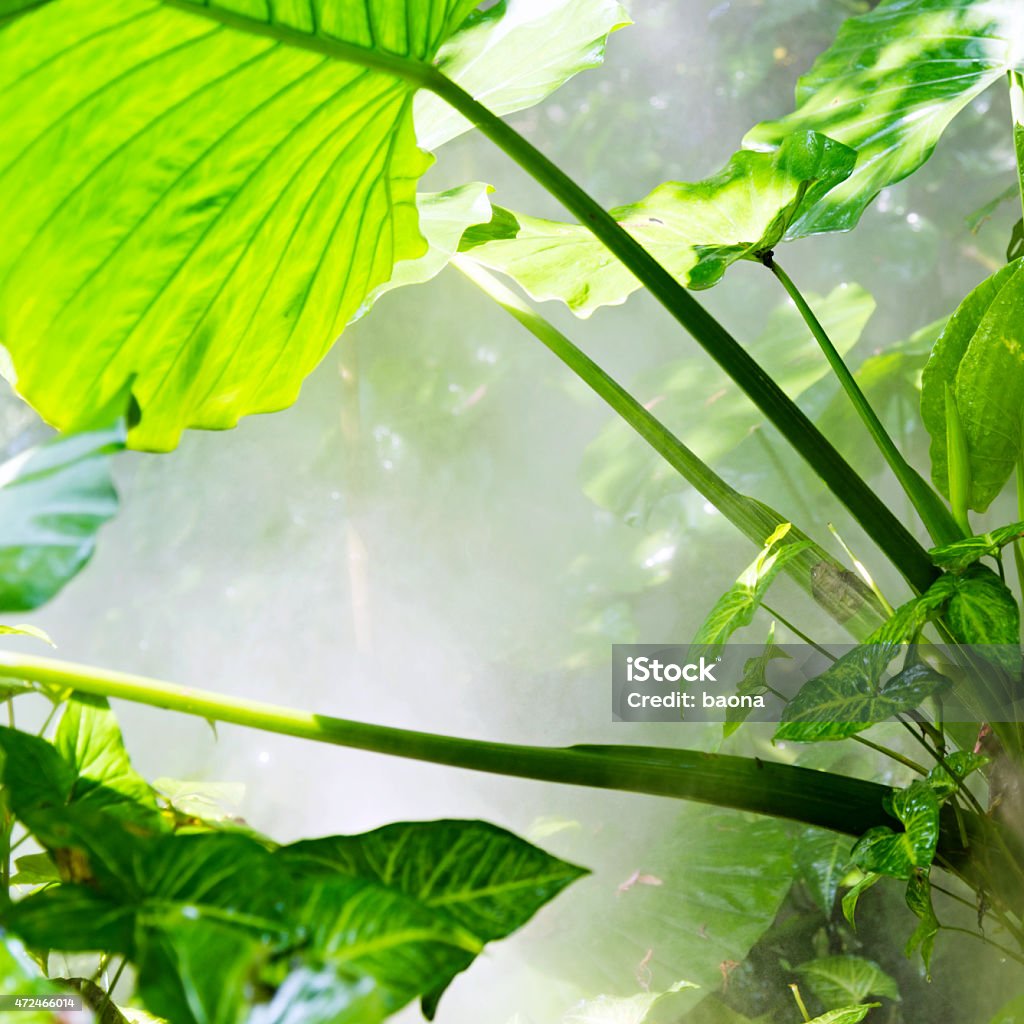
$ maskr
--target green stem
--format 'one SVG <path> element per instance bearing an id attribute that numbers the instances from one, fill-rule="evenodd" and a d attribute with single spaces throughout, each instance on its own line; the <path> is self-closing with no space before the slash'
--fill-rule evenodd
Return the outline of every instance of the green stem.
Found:
<path id="1" fill-rule="evenodd" d="M 584 353 L 565 335 L 480 265 L 471 260 L 456 256 L 453 265 L 540 341 L 599 396 L 663 458 L 759 548 L 776 528 L 788 521 L 767 506 L 738 493 L 690 450 L 632 395 Z M 816 545 L 787 563 L 786 570 L 813 597 L 811 569 L 823 561 L 838 565 L 825 550 Z M 857 639 L 863 639 L 883 617 L 879 610 L 865 603 L 855 616 L 841 622 Z M 784 543 L 799 543 L 809 539 L 798 530 L 792 529 Z"/>
<path id="2" fill-rule="evenodd" d="M 789 276 L 772 256 L 766 256 L 764 261 L 786 291 L 821 348 L 829 364 L 872 438 L 915 508 L 936 544 L 950 543 L 962 537 L 961 531 L 943 501 L 924 479 L 905 459 L 890 436 L 843 359 L 800 291 Z"/>
<path id="3" fill-rule="evenodd" d="M 739 344 L 634 237 L 572 179 L 517 132 L 431 64 L 413 58 L 255 20 L 218 7 L 198 5 L 182 0 L 162 0 L 165 4 L 212 20 L 240 31 L 269 38 L 300 49 L 392 74 L 419 88 L 433 92 L 464 117 L 570 211 L 617 257 L 741 388 L 812 467 L 916 590 L 924 591 L 938 575 L 926 552 L 889 508 L 770 377 Z"/>
<path id="4" fill-rule="evenodd" d="M 1020 71 L 1012 70 L 1008 72 L 1008 78 L 1015 151 L 1022 211 L 1024 211 L 1024 76 Z"/>
<path id="5" fill-rule="evenodd" d="M 888 820 L 881 802 L 891 788 L 862 780 L 763 760 L 672 749 L 620 746 L 539 747 L 468 739 L 370 724 L 214 693 L 139 676 L 46 658 L 0 651 L 0 678 L 26 680 L 50 689 L 66 689 L 141 704 L 292 737 L 478 771 L 566 784 L 643 793 L 696 801 L 791 819 L 856 836 Z"/>
<path id="6" fill-rule="evenodd" d="M 1015 477 L 1016 477 L 1017 516 L 1019 521 L 1024 521 L 1024 453 L 1017 460 Z M 1024 541 L 1016 539 L 1013 543 L 1014 559 L 1021 598 L 1024 599 Z"/>

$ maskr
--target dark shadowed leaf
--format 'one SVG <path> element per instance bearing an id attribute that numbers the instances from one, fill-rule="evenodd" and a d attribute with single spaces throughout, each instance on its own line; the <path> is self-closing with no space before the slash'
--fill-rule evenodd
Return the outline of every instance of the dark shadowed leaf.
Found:
<path id="1" fill-rule="evenodd" d="M 911 875 L 906 892 L 906 903 L 919 919 L 919 923 L 907 943 L 906 952 L 908 956 L 919 950 L 927 973 L 929 970 L 936 937 L 940 927 L 933 908 L 928 870 L 924 868 L 915 868 Z"/>

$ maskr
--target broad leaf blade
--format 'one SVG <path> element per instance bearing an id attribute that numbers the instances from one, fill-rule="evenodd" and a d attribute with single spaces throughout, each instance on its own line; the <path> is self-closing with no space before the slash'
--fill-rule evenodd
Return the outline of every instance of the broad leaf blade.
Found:
<path id="1" fill-rule="evenodd" d="M 882 996 L 898 1002 L 900 995 L 896 981 L 871 960 L 851 955 L 836 955 L 809 961 L 796 968 L 797 973 L 820 1002 L 828 1009 L 836 1009 L 863 1003 L 869 995 Z"/>
<path id="2" fill-rule="evenodd" d="M 487 823 L 445 820 L 433 822 L 393 824 L 360 836 L 338 836 L 298 842 L 280 850 L 276 856 L 307 871 L 323 871 L 379 881 L 417 899 L 426 906 L 443 908 L 465 928 L 485 942 L 503 938 L 524 924 L 543 904 L 588 872 L 554 857 L 505 830 Z"/>
<path id="3" fill-rule="evenodd" d="M 928 158 L 946 126 L 968 103 L 1024 58 L 1024 17 L 1016 0 L 887 0 L 868 13 L 846 21 L 833 44 L 798 82 L 795 111 L 780 120 L 762 123 L 747 134 L 745 145 L 758 147 L 781 146 L 792 132 L 815 130 L 854 148 L 858 153 L 855 171 L 816 206 L 807 209 L 789 229 L 792 237 L 853 228 L 864 209 L 881 189 L 914 172 Z"/>
<path id="4" fill-rule="evenodd" d="M 6 148 L 0 162 L 0 218 L 6 229 L 0 261 L 0 324 L 17 373 L 17 388 L 48 420 L 65 429 L 79 425 L 133 377 L 143 419 L 130 436 L 133 447 L 172 449 L 185 427 L 227 428 L 243 415 L 282 408 L 295 400 L 300 384 L 373 289 L 390 278 L 395 261 L 419 256 L 426 248 L 417 228 L 414 185 L 429 162 L 416 145 L 411 110 L 413 86 L 390 75 L 344 62 L 329 40 L 427 62 L 475 4 L 473 0 L 338 0 L 323 4 L 298 3 L 276 11 L 275 26 L 267 27 L 264 3 L 173 5 L 140 0 L 95 4 L 83 0 L 59 0 L 16 19 L 0 31 L 0 120 Z M 319 51 L 298 44 L 315 37 Z"/>
<path id="5" fill-rule="evenodd" d="M 612 215 L 682 282 L 693 289 L 714 286 L 734 261 L 753 258 L 776 245 L 799 210 L 813 203 L 851 171 L 854 153 L 822 135 L 809 132 L 792 135 L 775 153 L 736 152 L 720 173 L 696 183 L 666 182 L 640 202 L 611 210 Z M 468 231 L 461 249 L 482 265 L 512 277 L 533 299 L 560 299 L 583 318 L 601 306 L 620 304 L 641 285 L 585 227 L 534 218 L 498 209 L 490 225 Z"/>

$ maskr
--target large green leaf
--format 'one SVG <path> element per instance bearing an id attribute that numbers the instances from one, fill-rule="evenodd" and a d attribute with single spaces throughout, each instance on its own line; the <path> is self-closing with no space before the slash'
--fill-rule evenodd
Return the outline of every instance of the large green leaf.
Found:
<path id="1" fill-rule="evenodd" d="M 312 871 L 319 870 L 378 881 L 396 888 L 427 906 L 443 908 L 466 929 L 486 942 L 502 938 L 523 925 L 541 906 L 587 871 L 552 857 L 505 830 L 485 822 L 437 821 L 393 824 L 360 836 L 338 836 L 298 842 L 279 851 L 278 857 Z"/>
<path id="2" fill-rule="evenodd" d="M 17 388 L 51 423 L 74 428 L 130 379 L 144 416 L 130 437 L 134 446 L 168 450 L 186 426 L 229 428 L 244 414 L 278 409 L 293 402 L 302 381 L 373 288 L 390 278 L 394 261 L 419 256 L 425 248 L 416 223 L 415 182 L 429 162 L 416 145 L 412 119 L 413 84 L 346 59 L 364 52 L 414 70 L 432 58 L 473 7 L 475 0 L 307 0 L 275 10 L 272 25 L 263 2 L 172 4 L 143 0 L 58 0 L 18 17 L 0 30 L 0 118 L 5 138 L 0 167 L 0 216 L 6 239 L 0 258 L 0 335 L 14 362 Z"/>
<path id="3" fill-rule="evenodd" d="M 580 71 L 597 66 L 602 61 L 609 34 L 631 23 L 625 10 L 617 0 L 501 0 L 485 11 L 473 12 L 462 28 L 441 47 L 436 63 L 444 73 L 495 113 L 507 114 L 535 105 Z M 431 150 L 470 129 L 470 123 L 437 97 L 422 91 L 415 100 L 415 120 L 418 140 L 423 148 Z"/>
<path id="4" fill-rule="evenodd" d="M 86 565 L 94 550 L 98 531 L 117 511 L 118 501 L 110 473 L 110 455 L 123 449 L 126 429 L 123 418 L 102 428 L 58 437 L 27 450 L 0 466 L 0 611 L 19 611 L 35 608 L 49 600 Z"/>
<path id="5" fill-rule="evenodd" d="M 872 961 L 854 955 L 836 955 L 809 961 L 796 968 L 797 973 L 815 996 L 828 1009 L 835 1009 L 863 1003 L 869 995 L 881 996 L 894 1000 L 900 1000 L 900 994 L 895 980 Z"/>
<path id="6" fill-rule="evenodd" d="M 740 259 L 754 259 L 777 244 L 798 212 L 816 201 L 851 171 L 854 152 L 817 133 L 794 133 L 776 152 L 765 154 L 743 151 L 735 154 L 719 174 L 695 183 L 668 182 L 639 202 L 611 210 L 612 215 L 675 276 L 693 289 L 714 286 L 731 264 Z M 579 316 L 588 316 L 598 307 L 622 302 L 641 285 L 585 227 L 530 217 L 496 208 L 491 224 L 468 231 L 461 248 L 479 263 L 514 278 L 534 299 L 560 299 Z"/>
<path id="7" fill-rule="evenodd" d="M 984 281 L 965 298 L 941 335 L 923 372 L 921 405 L 923 421 L 931 436 L 932 477 L 935 485 L 949 497 L 949 478 L 946 417 L 947 390 L 956 405 L 966 438 L 970 474 L 969 507 L 983 512 L 1004 487 L 1024 447 L 1020 411 L 1024 394 L 1024 259 L 1017 259 Z"/>
<path id="8" fill-rule="evenodd" d="M 691 357 L 656 367 L 632 383 L 630 388 L 699 458 L 713 465 L 762 426 L 763 416 L 717 366 L 705 366 L 696 374 Z M 661 502 L 687 489 L 687 483 L 622 421 L 615 417 L 586 449 L 582 469 L 583 484 L 590 499 L 632 521 L 646 522 Z M 788 300 L 771 308 L 762 331 L 750 342 L 750 351 L 790 396 L 799 399 L 828 373 L 828 366 L 806 325 Z M 840 353 L 846 355 L 857 342 L 876 306 L 873 297 L 857 284 L 841 284 L 826 296 L 808 296 L 820 319 Z"/>
<path id="9" fill-rule="evenodd" d="M 1014 676 L 1019 673 L 1021 665 L 1020 636 L 1020 611 L 1014 595 L 996 573 L 985 567 L 975 564 L 962 573 L 954 575 L 946 574 L 934 585 L 931 592 L 939 592 L 946 596 L 945 620 L 954 639 L 961 644 L 977 646 L 982 654 Z"/>
<path id="10" fill-rule="evenodd" d="M 757 147 L 784 145 L 791 132 L 819 131 L 857 150 L 855 171 L 819 204 L 801 213 L 789 230 L 791 237 L 852 228 L 867 205 L 882 188 L 909 175 L 925 161 L 950 121 L 975 97 L 1024 60 L 1024 12 L 1017 0 L 886 0 L 869 13 L 847 20 L 833 43 L 798 82 L 795 112 L 779 120 L 762 123 L 749 132 L 744 144 Z"/>

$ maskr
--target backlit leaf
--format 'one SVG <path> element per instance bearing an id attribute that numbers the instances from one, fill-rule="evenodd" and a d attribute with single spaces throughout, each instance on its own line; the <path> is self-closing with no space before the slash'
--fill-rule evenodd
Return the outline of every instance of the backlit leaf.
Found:
<path id="1" fill-rule="evenodd" d="M 869 995 L 881 996 L 897 1001 L 901 998 L 895 980 L 872 961 L 861 957 L 849 955 L 836 955 L 809 961 L 796 968 L 796 972 L 819 1001 L 829 1010 L 863 1003 Z"/>
<path id="2" fill-rule="evenodd" d="M 800 209 L 812 204 L 850 172 L 854 156 L 852 151 L 814 132 L 791 135 L 775 153 L 765 154 L 742 151 L 734 155 L 720 173 L 695 183 L 668 182 L 639 202 L 611 210 L 612 215 L 677 278 L 690 288 L 707 288 L 717 283 L 730 265 L 739 259 L 754 259 L 777 244 Z M 601 306 L 620 304 L 641 285 L 585 227 L 526 216 L 497 208 L 490 224 L 468 231 L 460 248 L 480 264 L 510 276 L 534 299 L 560 299 L 583 318 Z"/>
<path id="3" fill-rule="evenodd" d="M 789 232 L 793 237 L 852 228 L 878 191 L 915 171 L 927 158 L 950 121 L 979 94 L 1024 60 L 1024 12 L 1015 0 L 886 0 L 869 12 L 846 21 L 835 40 L 797 84 L 796 111 L 778 120 L 761 123 L 748 133 L 744 144 L 757 147 L 784 145 L 791 132 L 819 131 L 857 150 L 857 162 L 853 173 L 821 202 L 800 215 Z"/>

